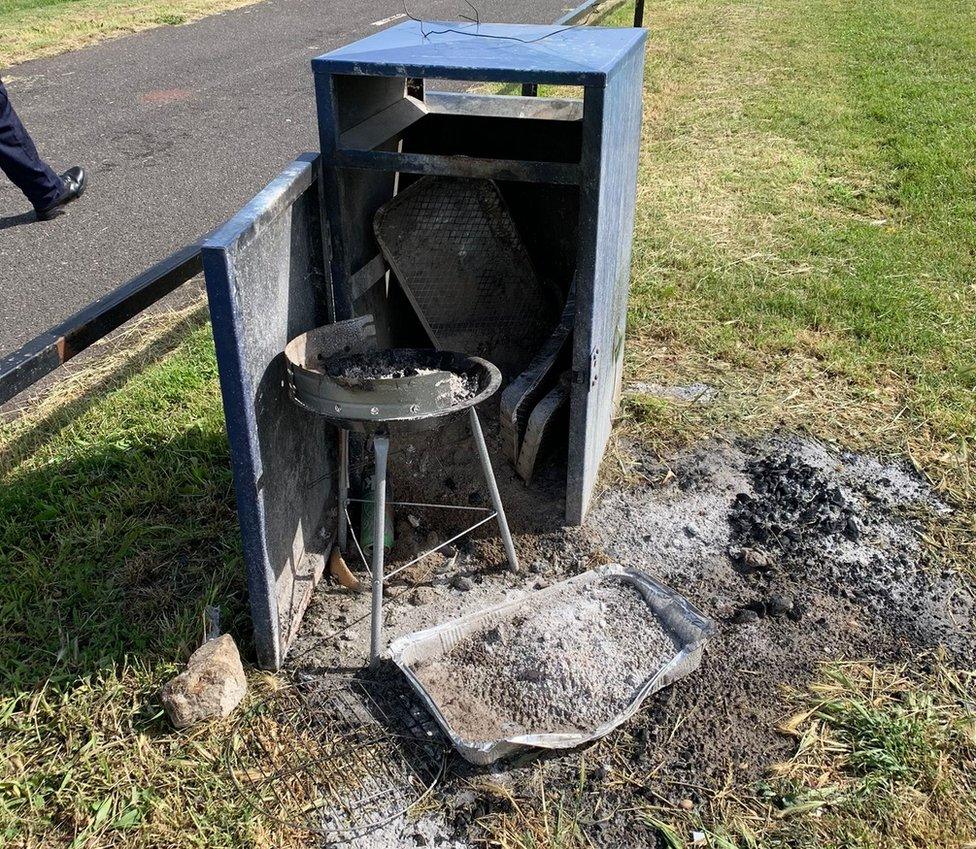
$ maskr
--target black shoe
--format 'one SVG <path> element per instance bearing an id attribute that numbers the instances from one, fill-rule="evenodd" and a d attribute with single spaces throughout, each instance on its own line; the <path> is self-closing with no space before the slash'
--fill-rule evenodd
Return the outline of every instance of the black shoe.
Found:
<path id="1" fill-rule="evenodd" d="M 38 220 L 49 220 L 62 214 L 65 210 L 65 206 L 70 202 L 80 197 L 84 192 L 86 185 L 86 174 L 82 167 L 76 166 L 63 173 L 60 178 L 64 185 L 64 191 L 54 203 L 42 210 L 36 212 Z"/>

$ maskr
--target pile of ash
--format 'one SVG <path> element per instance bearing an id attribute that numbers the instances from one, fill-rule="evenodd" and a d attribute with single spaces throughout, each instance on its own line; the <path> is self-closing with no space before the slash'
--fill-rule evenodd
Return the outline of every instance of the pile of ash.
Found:
<path id="1" fill-rule="evenodd" d="M 564 585 L 534 606 L 485 624 L 464 636 L 448 652 L 417 664 L 415 672 L 457 734 L 468 741 L 485 741 L 536 733 L 590 733 L 625 709 L 642 683 L 676 655 L 677 647 L 671 636 L 650 611 L 639 590 L 618 579 L 604 579 L 594 584 Z"/>
<path id="2" fill-rule="evenodd" d="M 644 569 L 692 600 L 719 625 L 697 674 L 651 700 L 631 724 L 630 756 L 635 770 L 653 763 L 663 774 L 696 784 L 720 787 L 730 771 L 748 779 L 759 778 L 770 763 L 792 752 L 794 742 L 774 732 L 784 709 L 783 688 L 801 688 L 825 660 L 873 658 L 881 662 L 914 662 L 927 652 L 942 651 L 955 663 L 967 668 L 976 660 L 975 596 L 963 577 L 942 566 L 925 544 L 926 526 L 949 510 L 906 461 L 843 451 L 799 435 L 775 434 L 759 439 L 732 438 L 705 443 L 665 461 L 635 453 L 636 467 L 651 484 L 604 492 L 590 519 L 591 534 L 613 560 Z"/>
<path id="3" fill-rule="evenodd" d="M 418 361 L 416 352 L 411 349 L 389 349 L 365 354 L 354 357 L 338 357 L 327 364 L 327 372 L 345 385 L 356 387 L 376 381 L 435 376 L 437 386 L 448 393 L 451 405 L 457 405 L 475 396 L 479 389 L 479 381 L 476 375 L 428 365 Z"/>

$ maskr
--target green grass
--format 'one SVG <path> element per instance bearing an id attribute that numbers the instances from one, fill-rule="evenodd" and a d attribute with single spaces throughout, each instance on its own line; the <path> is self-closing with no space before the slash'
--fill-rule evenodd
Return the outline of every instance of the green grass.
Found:
<path id="1" fill-rule="evenodd" d="M 248 647 L 249 626 L 244 606 L 244 586 L 223 420 L 209 328 L 197 317 L 168 333 L 126 363 L 113 358 L 101 364 L 100 383 L 83 394 L 46 404 L 45 409 L 0 431 L 0 654 L 0 844 L 14 846 L 242 846 L 258 828 L 217 761 L 227 727 L 222 723 L 186 734 L 173 733 L 161 714 L 156 691 L 201 640 L 203 606 L 219 604 L 226 627 Z M 175 339 L 182 340 L 164 358 L 153 361 Z M 139 349 L 141 331 L 129 335 Z"/>
<path id="2" fill-rule="evenodd" d="M 926 659 L 927 671 L 908 672 L 905 668 L 878 668 L 856 663 L 828 665 L 819 681 L 800 697 L 807 706 L 786 725 L 799 741 L 797 756 L 776 770 L 780 826 L 770 830 L 784 847 L 863 847 L 956 846 L 972 838 L 976 825 L 976 787 L 970 766 L 976 751 L 973 674 L 950 670 L 938 659 Z M 793 829 L 783 826 L 796 806 L 819 814 L 802 819 Z"/>
<path id="3" fill-rule="evenodd" d="M 24 61 L 84 47 L 105 39 L 162 25 L 178 25 L 207 15 L 248 4 L 257 0 L 0 0 L 0 71 Z"/>
<path id="4" fill-rule="evenodd" d="M 749 417 L 790 420 L 852 443 L 878 445 L 909 453 L 965 497 L 973 496 L 971 444 L 976 428 L 976 289 L 976 122 L 976 33 L 972 2 L 860 2 L 781 0 L 762 4 L 733 0 L 670 0 L 649 5 L 650 41 L 642 166 L 629 331 L 631 370 L 664 378 L 701 378 L 724 386 Z M 625 8 L 614 15 L 621 24 L 630 12 Z"/>

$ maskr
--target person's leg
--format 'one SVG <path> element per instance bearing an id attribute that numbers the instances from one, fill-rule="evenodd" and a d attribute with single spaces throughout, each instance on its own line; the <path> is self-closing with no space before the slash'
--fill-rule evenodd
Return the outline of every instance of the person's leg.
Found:
<path id="1" fill-rule="evenodd" d="M 52 207 L 65 192 L 65 183 L 39 156 L 32 140 L 10 104 L 5 87 L 0 79 L 0 168 L 15 185 L 24 193 L 36 210 L 44 210 Z"/>

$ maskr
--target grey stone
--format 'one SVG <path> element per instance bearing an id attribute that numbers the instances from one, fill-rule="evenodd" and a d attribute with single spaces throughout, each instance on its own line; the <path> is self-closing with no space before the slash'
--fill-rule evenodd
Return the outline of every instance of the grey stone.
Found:
<path id="1" fill-rule="evenodd" d="M 411 592 L 408 600 L 411 605 L 420 606 L 428 604 L 436 601 L 440 598 L 440 594 L 431 586 L 419 586 Z"/>
<path id="2" fill-rule="evenodd" d="M 456 575 L 451 582 L 451 586 L 461 591 L 470 591 L 474 586 L 474 582 L 470 577 L 463 575 Z"/>
<path id="3" fill-rule="evenodd" d="M 218 638 L 206 642 L 191 655 L 186 670 L 165 684 L 160 693 L 161 701 L 169 719 L 176 728 L 184 728 L 196 723 L 229 715 L 242 700 L 247 691 L 247 684 L 238 649 L 232 637 L 227 633 Z"/>
<path id="4" fill-rule="evenodd" d="M 759 615 L 756 611 L 749 608 L 743 608 L 736 612 L 732 620 L 735 624 L 742 625 L 754 623 L 759 620 Z"/>

